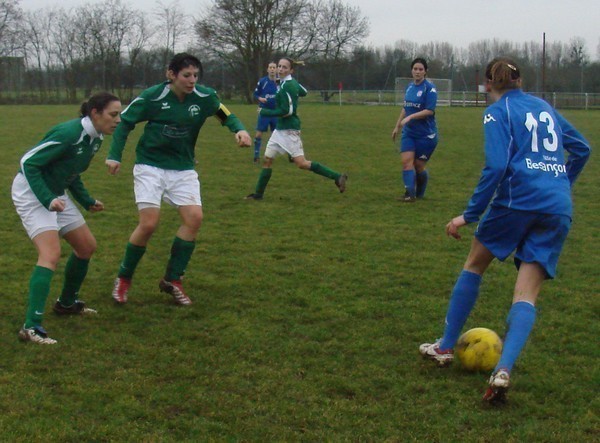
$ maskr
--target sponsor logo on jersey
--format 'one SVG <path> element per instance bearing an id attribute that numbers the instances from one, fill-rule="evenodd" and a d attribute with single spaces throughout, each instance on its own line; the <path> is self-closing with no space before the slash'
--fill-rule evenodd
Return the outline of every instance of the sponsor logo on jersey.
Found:
<path id="1" fill-rule="evenodd" d="M 535 162 L 528 158 L 526 158 L 526 167 L 531 170 L 540 170 L 544 172 L 553 173 L 556 178 L 560 173 L 566 174 L 566 166 L 563 164 L 544 162 L 543 161 Z"/>
<path id="2" fill-rule="evenodd" d="M 493 121 L 494 122 L 496 122 L 495 118 L 490 114 L 486 114 L 488 115 L 485 115 L 483 121 L 484 125 Z"/>
<path id="3" fill-rule="evenodd" d="M 170 109 L 170 106 L 168 102 L 163 102 L 162 105 L 161 110 L 165 110 Z"/>
<path id="4" fill-rule="evenodd" d="M 194 117 L 200 114 L 200 110 L 201 108 L 197 105 L 191 105 L 188 109 L 188 111 L 191 117 Z"/>

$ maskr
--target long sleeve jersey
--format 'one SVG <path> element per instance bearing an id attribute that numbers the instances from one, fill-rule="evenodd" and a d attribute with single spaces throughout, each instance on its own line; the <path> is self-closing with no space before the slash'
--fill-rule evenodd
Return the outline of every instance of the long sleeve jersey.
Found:
<path id="1" fill-rule="evenodd" d="M 266 103 L 260 102 L 259 100 L 259 107 L 272 109 L 276 107 L 276 102 L 275 98 L 278 90 L 278 86 L 275 80 L 271 80 L 268 76 L 264 76 L 258 81 L 255 89 L 253 95 L 255 99 L 262 98 L 260 97 L 267 99 Z"/>
<path id="2" fill-rule="evenodd" d="M 437 91 L 435 85 L 426 79 L 417 86 L 413 81 L 407 87 L 405 93 L 404 108 L 405 116 L 409 116 L 418 112 L 425 110 L 429 110 L 434 112 L 437 104 Z M 403 134 L 415 138 L 434 137 L 437 132 L 437 128 L 434 115 L 430 115 L 425 118 L 414 119 L 408 122 L 403 128 Z"/>
<path id="3" fill-rule="evenodd" d="M 222 104 L 214 90 L 203 86 L 196 86 L 193 92 L 185 95 L 183 102 L 171 91 L 169 81 L 146 89 L 123 110 L 120 123 L 115 131 L 108 156 L 109 160 L 121 161 L 123 152 L 128 135 L 139 122 L 147 121 L 142 135 L 136 147 L 136 163 L 149 165 L 170 170 L 192 170 L 195 165 L 195 145 L 201 128 L 208 117 L 214 116 L 233 133 L 245 129 L 241 121 Z"/>
<path id="4" fill-rule="evenodd" d="M 95 202 L 83 185 L 80 174 L 87 170 L 91 161 L 101 145 L 103 136 L 96 131 L 89 117 L 79 118 L 58 125 L 50 129 L 40 142 L 26 153 L 21 159 L 20 168 L 33 192 L 44 207 L 48 208 L 52 200 L 64 194 L 67 189 L 76 201 L 87 211 Z"/>
<path id="5" fill-rule="evenodd" d="M 286 130 L 290 129 L 297 130 L 301 130 L 301 123 L 297 113 L 299 97 L 303 97 L 307 95 L 307 90 L 290 75 L 289 75 L 281 81 L 280 87 L 275 98 L 277 106 L 273 109 L 261 108 L 260 115 L 264 116 L 279 117 L 277 124 L 276 129 L 281 130 Z"/>
<path id="6" fill-rule="evenodd" d="M 572 215 L 571 187 L 587 161 L 591 151 L 589 143 L 575 128 L 546 102 L 517 89 L 506 92 L 498 101 L 487 108 L 483 118 L 485 141 L 485 165 L 478 184 L 463 215 L 467 222 L 476 222 L 489 204 L 519 210 L 547 214 Z M 565 150 L 569 155 L 565 162 Z"/>

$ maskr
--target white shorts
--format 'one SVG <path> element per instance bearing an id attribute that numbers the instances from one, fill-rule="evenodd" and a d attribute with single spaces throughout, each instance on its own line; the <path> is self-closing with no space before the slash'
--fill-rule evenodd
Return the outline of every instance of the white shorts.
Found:
<path id="1" fill-rule="evenodd" d="M 85 220 L 77 207 L 66 193 L 58 197 L 66 203 L 65 209 L 61 212 L 51 211 L 45 208 L 37 198 L 31 189 L 26 179 L 22 173 L 18 173 L 13 181 L 12 188 L 12 199 L 18 214 L 29 237 L 32 239 L 41 233 L 48 231 L 58 231 L 59 235 L 63 236 L 67 233 L 85 224 Z"/>
<path id="2" fill-rule="evenodd" d="M 301 156 L 304 156 L 303 146 L 299 130 L 276 130 L 272 134 L 267 144 L 265 152 L 265 157 L 274 158 L 278 155 L 289 155 L 293 158 Z"/>
<path id="3" fill-rule="evenodd" d="M 167 170 L 144 164 L 136 164 L 133 169 L 134 181 L 135 202 L 140 210 L 145 208 L 154 207 L 160 207 L 163 200 L 174 207 L 196 205 L 201 206 L 200 184 L 196 170 Z"/>

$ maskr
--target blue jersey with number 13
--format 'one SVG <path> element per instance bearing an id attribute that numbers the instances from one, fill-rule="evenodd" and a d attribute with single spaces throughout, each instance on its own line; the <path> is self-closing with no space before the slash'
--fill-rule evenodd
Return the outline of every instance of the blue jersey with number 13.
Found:
<path id="1" fill-rule="evenodd" d="M 507 91 L 496 103 L 486 109 L 483 120 L 485 137 L 485 165 L 477 187 L 464 214 L 465 220 L 471 222 L 477 221 L 492 199 L 491 205 L 544 214 L 572 215 L 571 187 L 590 155 L 590 146 L 583 136 L 566 120 L 547 103 L 539 98 L 526 94 L 519 89 Z M 565 163 L 565 150 L 569 153 L 568 159 Z"/>

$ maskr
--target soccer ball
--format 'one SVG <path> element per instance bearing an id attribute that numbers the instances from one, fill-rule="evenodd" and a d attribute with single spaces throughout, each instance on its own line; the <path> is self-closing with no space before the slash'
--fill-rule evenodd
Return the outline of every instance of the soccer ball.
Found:
<path id="1" fill-rule="evenodd" d="M 499 361 L 502 350 L 502 341 L 498 335 L 492 330 L 485 328 L 474 328 L 461 335 L 455 348 L 456 353 L 463 367 L 470 371 L 489 371 L 493 369 Z"/>

